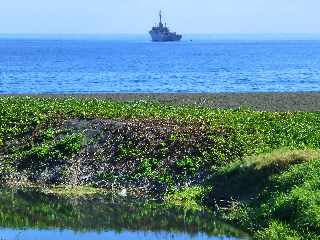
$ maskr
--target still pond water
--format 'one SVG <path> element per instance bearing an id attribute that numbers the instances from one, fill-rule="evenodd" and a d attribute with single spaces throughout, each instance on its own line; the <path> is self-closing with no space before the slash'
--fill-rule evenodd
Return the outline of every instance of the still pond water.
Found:
<path id="1" fill-rule="evenodd" d="M 54 196 L 45 194 L 35 191 L 22 191 L 0 190 L 0 240 L 40 240 L 44 239 L 49 240 L 82 240 L 87 239 L 94 240 L 98 239 L 113 240 L 127 239 L 125 240 L 148 240 L 167 239 L 186 240 L 190 239 L 197 240 L 212 240 L 223 239 L 227 240 L 248 239 L 250 238 L 240 231 L 222 223 L 213 218 L 208 214 L 201 212 L 194 212 L 177 209 L 168 208 L 156 203 L 138 201 L 133 199 L 108 196 L 99 196 L 73 199 Z"/>

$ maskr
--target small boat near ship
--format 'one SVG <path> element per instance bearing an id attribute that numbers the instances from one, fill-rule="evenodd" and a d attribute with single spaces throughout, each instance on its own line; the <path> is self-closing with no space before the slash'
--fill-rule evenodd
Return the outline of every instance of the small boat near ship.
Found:
<path id="1" fill-rule="evenodd" d="M 158 25 L 153 27 L 151 31 L 149 31 L 149 33 L 151 37 L 153 42 L 164 42 L 179 41 L 182 39 L 182 35 L 178 34 L 175 32 L 170 32 L 169 28 L 164 24 L 162 22 L 162 13 L 160 10 L 159 14 L 160 20 Z"/>

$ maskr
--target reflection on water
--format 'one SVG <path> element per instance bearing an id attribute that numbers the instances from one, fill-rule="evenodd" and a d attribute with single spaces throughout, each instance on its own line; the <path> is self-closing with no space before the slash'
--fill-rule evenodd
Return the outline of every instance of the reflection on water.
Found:
<path id="1" fill-rule="evenodd" d="M 37 240 L 66 239 L 70 240 L 77 239 L 105 239 L 118 240 L 122 239 L 135 240 L 175 239 L 182 240 L 192 239 L 196 240 L 205 239 L 247 239 L 247 236 L 233 228 L 216 221 L 206 213 L 180 210 L 166 207 L 156 203 L 144 202 L 126 198 L 115 198 L 111 196 L 98 196 L 87 198 L 76 198 L 78 199 L 65 198 L 44 194 L 37 191 L 21 191 L 1 190 L 0 195 L 0 239 L 3 240 Z"/>

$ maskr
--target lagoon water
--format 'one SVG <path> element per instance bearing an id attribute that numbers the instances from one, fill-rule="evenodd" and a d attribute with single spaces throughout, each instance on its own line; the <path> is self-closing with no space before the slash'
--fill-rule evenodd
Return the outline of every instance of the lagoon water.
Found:
<path id="1" fill-rule="evenodd" d="M 185 37 L 184 41 L 173 43 L 151 43 L 147 37 L 86 37 L 71 38 L 47 37 L 24 37 L 0 37 L 0 93 L 68 93 L 109 92 L 173 92 L 270 92 L 320 91 L 320 40 L 300 40 L 240 39 L 226 40 L 207 37 Z"/>
<path id="2" fill-rule="evenodd" d="M 217 221 L 210 214 L 202 212 L 188 211 L 173 208 L 169 208 L 154 202 L 144 202 L 129 198 L 123 198 L 112 196 L 103 196 L 72 198 L 67 198 L 44 194 L 34 190 L 10 190 L 2 189 L 0 192 L 0 240 L 7 240 L 88 240 L 108 239 L 113 240 L 181 240 L 232 240 L 249 239 L 248 235 L 245 234 L 232 227 Z"/>

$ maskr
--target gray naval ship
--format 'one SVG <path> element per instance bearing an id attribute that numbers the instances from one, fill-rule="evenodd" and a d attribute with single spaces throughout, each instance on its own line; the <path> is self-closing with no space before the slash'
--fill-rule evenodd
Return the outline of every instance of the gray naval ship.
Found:
<path id="1" fill-rule="evenodd" d="M 158 26 L 153 27 L 151 31 L 149 31 L 150 35 L 151 35 L 152 41 L 157 42 L 164 42 L 175 41 L 179 41 L 182 39 L 182 35 L 180 35 L 175 32 L 170 32 L 169 28 L 165 25 L 162 23 L 162 12 L 160 11 L 159 13 L 160 21 L 158 25 Z"/>

